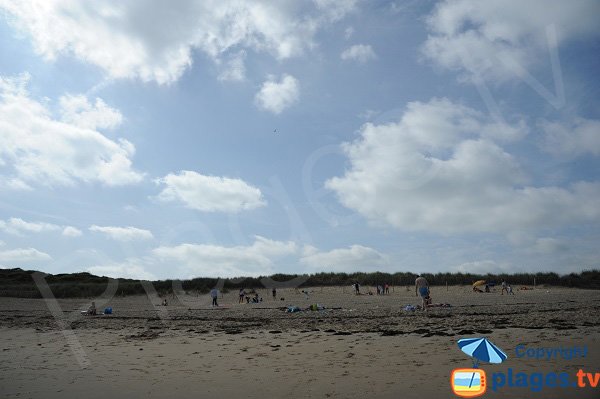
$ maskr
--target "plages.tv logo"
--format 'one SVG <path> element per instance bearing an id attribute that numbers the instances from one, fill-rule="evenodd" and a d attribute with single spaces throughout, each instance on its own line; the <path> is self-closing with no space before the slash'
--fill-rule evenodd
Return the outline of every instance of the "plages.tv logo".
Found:
<path id="1" fill-rule="evenodd" d="M 491 363 L 502 363 L 507 357 L 505 352 L 485 338 L 468 338 L 458 340 L 458 345 L 461 350 L 474 359 L 472 368 L 458 368 L 453 370 L 451 375 L 450 382 L 454 394 L 458 396 L 467 398 L 476 397 L 484 394 L 487 389 L 487 379 L 485 371 L 477 367 L 480 361 Z"/>

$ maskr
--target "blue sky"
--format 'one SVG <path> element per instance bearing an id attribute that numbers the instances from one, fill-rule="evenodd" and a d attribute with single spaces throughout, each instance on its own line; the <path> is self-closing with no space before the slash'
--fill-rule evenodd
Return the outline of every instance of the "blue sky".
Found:
<path id="1" fill-rule="evenodd" d="M 599 267 L 600 163 L 599 3 L 595 1 L 486 1 L 401 2 L 334 0 L 264 2 L 258 1 L 145 2 L 0 1 L 0 266 L 38 269 L 53 273 L 87 271 L 102 275 L 151 279 L 339 271 L 458 271 L 487 272 L 554 271 L 564 273 Z"/>

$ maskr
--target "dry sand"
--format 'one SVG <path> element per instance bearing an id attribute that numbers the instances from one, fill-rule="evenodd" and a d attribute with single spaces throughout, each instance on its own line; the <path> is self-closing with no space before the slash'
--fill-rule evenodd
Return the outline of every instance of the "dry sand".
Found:
<path id="1" fill-rule="evenodd" d="M 223 307 L 211 309 L 209 296 L 196 297 L 187 295 L 171 299 L 168 307 L 158 306 L 160 298 L 136 297 L 96 299 L 98 307 L 112 306 L 114 315 L 87 317 L 78 313 L 89 305 L 90 300 L 58 300 L 62 312 L 58 322 L 43 299 L 0 298 L 0 393 L 2 397 L 39 398 L 163 398 L 177 396 L 183 398 L 266 398 L 357 398 L 375 395 L 379 398 L 452 398 L 449 380 L 452 368 L 471 367 L 471 360 L 457 348 L 458 338 L 485 336 L 508 353 L 509 359 L 501 365 L 482 364 L 490 379 L 495 372 L 566 372 L 576 381 L 575 373 L 581 368 L 589 372 L 600 372 L 600 292 L 559 288 L 543 288 L 530 291 L 516 291 L 514 296 L 472 293 L 468 287 L 432 287 L 434 302 L 450 303 L 452 307 L 430 309 L 427 313 L 403 311 L 405 305 L 419 303 L 412 288 L 398 287 L 388 296 L 353 295 L 350 287 L 311 288 L 310 299 L 291 289 L 277 291 L 284 301 L 274 301 L 267 290 L 259 291 L 265 300 L 260 304 L 237 304 L 237 292 L 232 292 L 219 299 Z M 529 398 L 600 397 L 600 385 L 596 388 L 545 388 L 540 392 L 531 392 L 528 388 L 504 387 L 485 396 L 504 398 L 525 397 Z M 519 343 L 532 347 L 588 347 L 586 358 L 541 360 L 516 358 L 514 349 Z M 318 302 L 328 308 L 320 312 L 285 313 L 281 308 L 288 305 L 306 306 Z"/>

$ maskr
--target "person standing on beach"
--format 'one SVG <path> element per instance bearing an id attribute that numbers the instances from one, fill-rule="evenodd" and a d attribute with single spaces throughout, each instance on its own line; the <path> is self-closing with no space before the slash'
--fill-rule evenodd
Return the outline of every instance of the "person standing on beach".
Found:
<path id="1" fill-rule="evenodd" d="M 355 282 L 354 286 L 355 290 L 355 294 L 357 295 L 361 294 L 360 293 L 359 287 L 360 287 L 358 282 Z"/>
<path id="2" fill-rule="evenodd" d="M 213 288 L 210 292 L 210 295 L 212 299 L 212 305 L 210 306 L 219 306 L 217 302 L 218 294 L 219 292 L 217 288 Z"/>
<path id="3" fill-rule="evenodd" d="M 276 289 L 277 288 L 273 287 L 272 292 L 273 299 L 276 300 Z"/>
<path id="4" fill-rule="evenodd" d="M 504 293 L 504 291 L 506 291 L 508 295 L 508 290 L 506 281 L 504 279 L 501 284 L 502 285 L 501 294 L 502 296 Z"/>
<path id="5" fill-rule="evenodd" d="M 239 291 L 239 299 L 238 303 L 243 303 L 246 295 L 245 291 L 242 287 Z"/>
<path id="6" fill-rule="evenodd" d="M 429 286 L 428 282 L 424 277 L 420 276 L 418 276 L 415 281 L 415 295 L 418 296 L 420 295 L 422 299 L 422 307 L 425 312 L 427 308 L 427 302 L 426 298 L 429 297 Z"/>

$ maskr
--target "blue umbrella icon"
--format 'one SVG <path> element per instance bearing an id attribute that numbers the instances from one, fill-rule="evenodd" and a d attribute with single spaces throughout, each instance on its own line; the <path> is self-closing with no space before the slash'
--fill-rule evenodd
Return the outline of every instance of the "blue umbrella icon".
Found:
<path id="1" fill-rule="evenodd" d="M 468 355 L 474 358 L 473 368 L 477 368 L 480 360 L 481 361 L 492 363 L 502 363 L 507 357 L 506 353 L 485 338 L 467 338 L 458 340 L 458 345 L 461 350 Z M 473 373 L 469 386 L 471 387 L 475 373 Z"/>
<path id="2" fill-rule="evenodd" d="M 479 361 L 482 361 L 490 363 L 501 363 L 508 357 L 502 350 L 485 338 L 466 338 L 458 340 L 458 346 L 463 352 L 475 359 L 473 367 L 477 368 Z"/>

